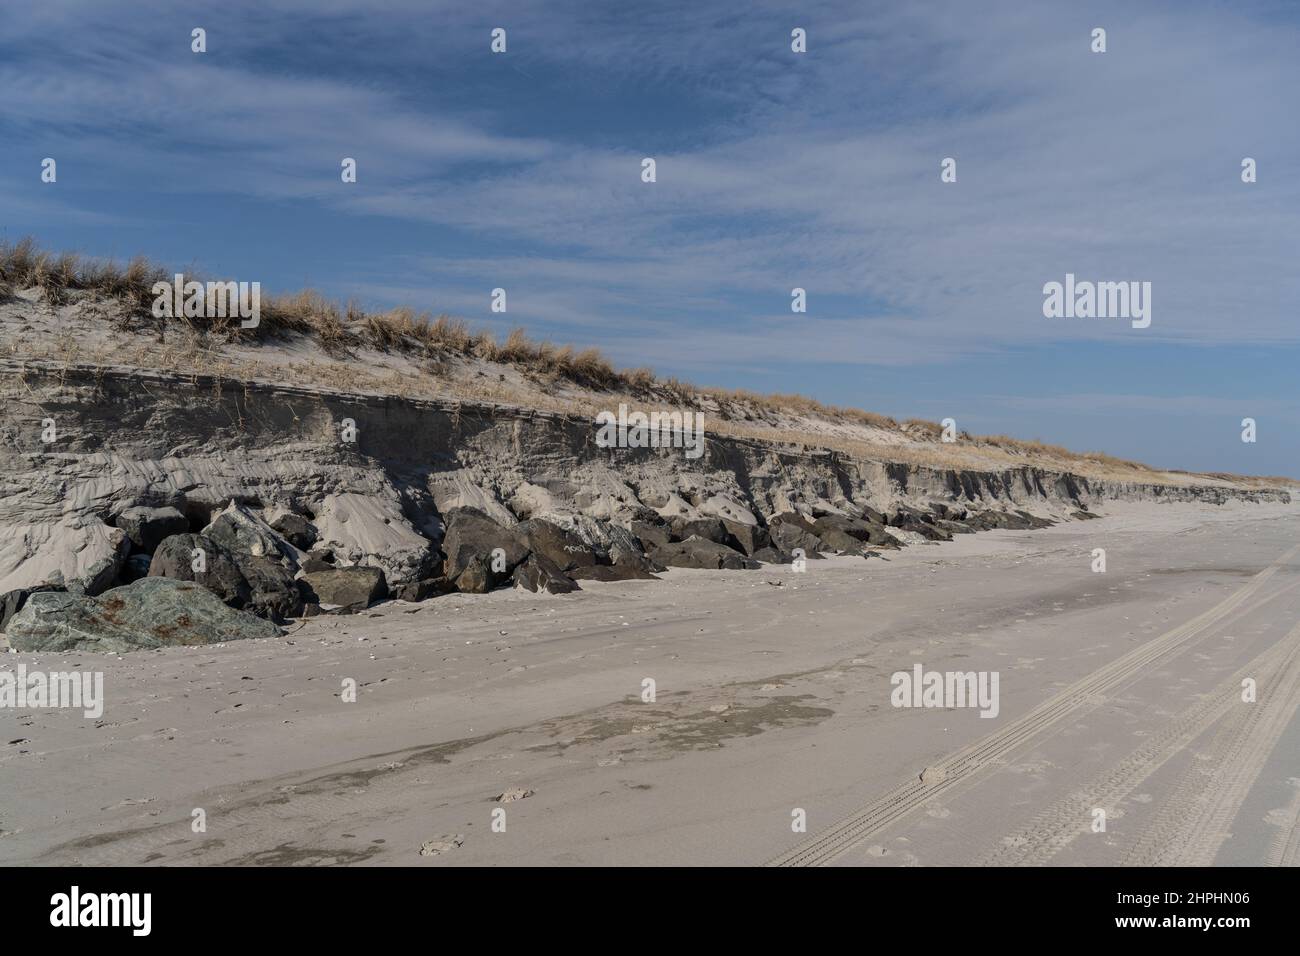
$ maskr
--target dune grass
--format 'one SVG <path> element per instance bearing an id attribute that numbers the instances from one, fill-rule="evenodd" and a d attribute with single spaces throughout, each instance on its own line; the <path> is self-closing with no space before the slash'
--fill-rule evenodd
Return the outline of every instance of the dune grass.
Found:
<path id="1" fill-rule="evenodd" d="M 654 401 L 717 405 L 716 425 L 726 421 L 726 432 L 858 453 L 887 446 L 894 460 L 911 460 L 922 453 L 932 461 L 963 465 L 957 446 L 939 443 L 943 426 L 923 419 L 898 420 L 860 409 L 829 405 L 801 395 L 704 388 L 673 378 L 659 378 L 650 368 L 617 369 L 598 348 L 582 348 L 531 339 L 523 328 L 513 328 L 502 342 L 490 331 L 473 329 L 462 319 L 403 306 L 369 313 L 353 301 L 342 305 L 313 290 L 262 296 L 261 321 L 255 329 L 242 329 L 237 321 L 182 318 L 155 319 L 151 312 L 154 283 L 171 281 L 176 273 L 138 257 L 125 264 L 42 250 L 31 237 L 10 243 L 0 242 L 0 301 L 18 291 L 37 290 L 51 305 L 66 305 L 76 293 L 112 303 L 109 313 L 144 322 L 182 325 L 199 336 L 216 335 L 229 341 L 249 343 L 296 336 L 311 336 L 329 356 L 342 357 L 359 348 L 401 353 L 437 361 L 456 356 L 513 366 L 547 382 L 564 381 L 593 392 L 617 394 Z M 1057 445 L 1003 435 L 976 436 L 961 432 L 962 450 L 976 446 L 985 457 L 1008 466 L 1049 464 L 1079 471 L 1136 477 L 1158 473 L 1151 466 L 1098 452 L 1076 453 Z M 876 430 L 881 440 L 873 442 L 801 429 L 791 418 L 864 426 Z M 1243 481 L 1239 476 L 1213 475 L 1220 480 Z"/>

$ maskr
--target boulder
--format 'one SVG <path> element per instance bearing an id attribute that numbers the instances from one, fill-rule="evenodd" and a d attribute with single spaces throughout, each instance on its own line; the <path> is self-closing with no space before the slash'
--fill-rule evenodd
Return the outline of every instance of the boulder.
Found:
<path id="1" fill-rule="evenodd" d="M 251 614 L 227 606 L 209 590 L 195 583 L 151 576 L 108 591 L 98 597 L 51 591 L 33 594 L 9 623 L 7 634 L 11 646 L 20 651 L 87 651 L 120 652 L 177 645 L 195 645 L 274 636 L 282 633 L 278 627 Z"/>
<path id="2" fill-rule="evenodd" d="M 823 542 L 813 530 L 812 523 L 802 516 L 792 512 L 775 515 L 769 522 L 769 536 L 773 546 L 781 551 L 793 553 L 795 549 L 802 549 L 808 558 L 820 557 L 819 552 L 823 546 Z"/>
<path id="3" fill-rule="evenodd" d="M 308 553 L 300 563 L 300 570 L 305 573 L 331 570 L 335 568 L 334 557 L 332 552 L 327 549 Z"/>
<path id="4" fill-rule="evenodd" d="M 886 548 L 899 547 L 899 541 L 889 534 L 884 526 L 868 521 L 844 515 L 823 515 L 813 522 L 814 531 L 827 547 L 840 551 L 857 551 L 864 543 Z"/>
<path id="5" fill-rule="evenodd" d="M 231 607 L 242 609 L 248 607 L 252 596 L 252 589 L 232 556 L 224 549 L 202 534 L 185 533 L 171 536 L 160 543 L 153 556 L 148 572 L 148 577 L 197 582 L 210 590 Z M 195 551 L 201 551 L 201 572 L 193 569 L 199 558 Z"/>
<path id="6" fill-rule="evenodd" d="M 752 556 L 759 550 L 770 547 L 772 543 L 768 530 L 755 522 L 751 523 L 742 523 L 723 517 L 722 521 L 728 536 L 726 543 L 735 547 L 747 555 Z"/>
<path id="7" fill-rule="evenodd" d="M 123 530 L 133 545 L 141 551 L 152 554 L 160 543 L 167 537 L 189 531 L 189 521 L 179 510 L 172 506 L 162 507 L 133 506 L 126 509 L 115 517 L 116 527 Z"/>
<path id="8" fill-rule="evenodd" d="M 304 600 L 317 604 L 324 610 L 335 610 L 341 613 L 349 614 L 364 610 L 376 601 L 387 595 L 387 587 L 382 570 L 372 567 L 353 566 L 305 574 L 300 580 Z"/>
<path id="9" fill-rule="evenodd" d="M 567 593 L 579 590 L 579 586 L 553 561 L 544 554 L 534 552 L 514 569 L 513 578 L 515 586 L 532 592 L 544 592 L 554 594 Z M 589 570 L 599 566 L 593 565 L 585 565 L 582 570 Z"/>
<path id="10" fill-rule="evenodd" d="M 249 508 L 233 502 L 202 530 L 203 535 L 229 553 L 265 557 L 280 561 L 296 571 L 301 561 L 302 553 Z"/>
<path id="11" fill-rule="evenodd" d="M 697 537 L 720 544 L 729 544 L 730 537 L 726 528 L 721 519 L 715 518 L 703 518 L 693 519 L 682 517 L 675 517 L 669 520 L 669 524 L 672 534 L 672 541 L 685 541 L 692 537 Z"/>
<path id="12" fill-rule="evenodd" d="M 656 524 L 641 520 L 633 520 L 630 525 L 631 534 L 637 538 L 647 552 L 653 549 L 666 546 L 670 540 L 670 530 L 666 525 Z"/>
<path id="13" fill-rule="evenodd" d="M 515 567 L 527 557 L 529 550 L 523 536 L 514 529 L 503 527 L 475 509 L 463 508 L 451 512 L 446 518 L 447 524 L 442 546 L 446 556 L 445 572 L 447 577 L 457 583 L 458 590 L 480 593 L 506 581 Z M 493 555 L 499 548 L 501 553 L 498 569 L 493 567 Z M 463 585 L 460 579 L 468 571 L 473 573 Z"/>
<path id="14" fill-rule="evenodd" d="M 281 620 L 301 614 L 303 600 L 292 570 L 278 557 L 230 550 L 206 535 L 186 533 L 169 537 L 159 545 L 148 568 L 147 576 L 196 582 L 209 589 L 231 607 L 247 610 L 271 620 Z M 204 570 L 193 570 L 196 563 Z M 203 552 L 200 559 L 196 551 Z"/>
<path id="15" fill-rule="evenodd" d="M 736 570 L 758 568 L 758 562 L 746 557 L 730 547 L 696 536 L 681 542 L 671 544 L 655 553 L 654 557 L 669 567 Z"/>
<path id="16" fill-rule="evenodd" d="M 618 525 L 609 525 L 610 545 L 609 554 L 613 567 L 628 567 L 642 574 L 649 574 L 657 570 L 663 570 L 662 566 L 656 565 L 647 554 L 640 541 L 631 531 Z"/>
<path id="17" fill-rule="evenodd" d="M 966 521 L 967 525 L 977 530 L 988 530 L 997 528 L 1012 530 L 1027 530 L 1052 526 L 1052 522 L 1020 510 L 1009 512 L 990 510 L 969 515 Z"/>
<path id="18" fill-rule="evenodd" d="M 296 548 L 302 551 L 307 551 L 315 544 L 318 538 L 317 530 L 308 519 L 301 515 L 291 512 L 285 512 L 270 522 L 270 527 Z"/>
<path id="19" fill-rule="evenodd" d="M 490 559 L 480 558 L 474 560 L 462 570 L 455 580 L 456 589 L 463 593 L 471 593 L 480 594 L 487 593 L 500 584 L 503 576 L 500 572 L 494 571 L 489 564 Z"/>
<path id="20" fill-rule="evenodd" d="M 260 616 L 276 621 L 298 616 L 301 612 L 303 599 L 292 571 L 271 557 L 233 554 L 233 558 L 250 589 L 250 597 L 245 608 Z"/>
<path id="21" fill-rule="evenodd" d="M 517 530 L 524 534 L 527 547 L 536 555 L 544 556 L 562 572 L 575 568 L 608 563 L 608 557 L 600 554 L 577 534 L 547 520 L 533 519 L 518 526 Z"/>
<path id="22" fill-rule="evenodd" d="M 119 550 L 112 555 L 98 560 L 88 568 L 84 576 L 67 589 L 94 596 L 98 595 L 118 584 L 120 575 L 125 564 L 125 557 Z"/>
<path id="23" fill-rule="evenodd" d="M 928 541 L 946 541 L 951 540 L 953 534 L 939 526 L 938 520 L 933 514 L 922 512 L 909 508 L 900 508 L 890 519 L 889 526 L 917 534 Z"/>

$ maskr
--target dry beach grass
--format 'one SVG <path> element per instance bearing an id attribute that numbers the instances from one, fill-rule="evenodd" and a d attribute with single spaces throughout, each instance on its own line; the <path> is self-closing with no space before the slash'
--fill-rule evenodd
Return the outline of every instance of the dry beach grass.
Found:
<path id="1" fill-rule="evenodd" d="M 763 441 L 834 450 L 859 458 L 950 468 L 993 470 L 1030 466 L 1117 481 L 1166 484 L 1230 484 L 1251 487 L 1292 487 L 1300 484 L 1291 478 L 1190 474 L 1093 452 L 1080 453 L 1036 440 L 962 433 L 956 443 L 940 442 L 941 425 L 920 419 L 898 420 L 859 409 L 827 405 L 805 396 L 710 388 L 655 375 L 649 368 L 618 369 L 598 350 L 531 340 L 521 327 L 502 340 L 457 318 L 404 307 L 369 313 L 354 302 L 339 304 L 311 290 L 263 297 L 259 326 L 246 330 L 230 319 L 153 318 L 153 283 L 171 280 L 175 274 L 140 257 L 125 265 L 41 249 L 32 239 L 0 244 L 1 354 L 7 359 L 55 362 L 70 366 L 136 367 L 238 381 L 285 381 L 326 389 L 497 403 L 587 417 L 625 401 L 643 408 L 689 407 L 705 411 L 708 431 Z M 45 326 L 23 325 L 34 305 L 48 314 Z"/>

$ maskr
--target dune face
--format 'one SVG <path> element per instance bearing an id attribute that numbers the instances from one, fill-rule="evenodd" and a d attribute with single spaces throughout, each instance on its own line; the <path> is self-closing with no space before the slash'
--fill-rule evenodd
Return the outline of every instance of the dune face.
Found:
<path id="1" fill-rule="evenodd" d="M 846 453 L 724 434 L 710 435 L 698 460 L 670 447 L 601 447 L 592 420 L 525 408 L 357 393 L 138 370 L 71 368 L 9 361 L 0 371 L 4 426 L 14 438 L 0 463 L 9 488 L 0 518 L 0 591 L 48 584 L 57 576 L 103 591 L 148 559 L 171 537 L 206 528 L 234 503 L 238 507 L 217 529 L 244 513 L 266 530 L 218 539 L 212 557 L 241 552 L 268 568 L 302 573 L 307 547 L 329 554 L 330 565 L 378 567 L 388 589 L 439 579 L 444 569 L 443 538 L 448 515 L 469 507 L 504 529 L 529 519 L 574 524 L 578 542 L 608 555 L 612 531 L 646 521 L 681 541 L 694 535 L 745 557 L 770 547 L 769 560 L 787 560 L 795 545 L 774 548 L 768 529 L 779 514 L 803 513 L 811 520 L 842 514 L 880 527 L 876 540 L 829 527 L 808 528 L 806 546 L 838 552 L 1001 526 L 1032 526 L 1022 514 L 1055 520 L 1086 517 L 1112 500 L 1205 501 L 1287 501 L 1285 490 L 1241 487 L 1227 482 L 1177 484 L 1107 480 L 1027 465 L 995 472 L 859 459 Z M 633 534 L 625 547 L 645 554 L 662 548 Z M 299 549 L 272 528 L 277 524 L 302 536 Z M 686 566 L 711 559 L 681 557 L 679 547 L 664 555 Z M 527 555 L 513 552 L 496 585 Z M 41 421 L 53 422 L 54 441 L 42 441 Z M 716 533 L 684 523 L 711 520 L 722 529 Z M 302 609 L 290 603 L 271 616 L 291 616 Z"/>

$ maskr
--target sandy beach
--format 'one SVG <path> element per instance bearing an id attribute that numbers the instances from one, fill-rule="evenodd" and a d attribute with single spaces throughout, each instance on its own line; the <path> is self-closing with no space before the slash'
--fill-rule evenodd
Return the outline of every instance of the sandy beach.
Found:
<path id="1" fill-rule="evenodd" d="M 993 531 L 870 558 L 842 557 L 746 572 L 670 570 L 661 581 L 589 582 L 581 593 L 555 596 L 509 591 L 384 604 L 357 615 L 308 618 L 282 638 L 126 654 L 8 654 L 6 665 L 104 671 L 106 706 L 99 721 L 65 710 L 0 712 L 6 799 L 0 811 L 0 862 L 11 864 L 759 864 L 768 862 L 864 865 L 1019 864 L 1295 863 L 1300 802 L 1300 725 L 1294 720 L 1300 641 L 1300 510 L 1278 505 L 1110 504 L 1103 519 L 1033 531 Z M 928 669 L 999 672 L 999 714 L 986 720 L 974 709 L 891 707 L 890 675 L 921 664 Z M 1257 679 L 1258 701 L 1240 702 L 1241 676 Z M 1107 549 L 1106 573 L 1090 570 L 1095 547 Z M 345 702 L 344 680 L 356 680 L 356 703 Z M 796 810 L 806 814 L 806 833 L 791 830 Z M 1105 832 L 1093 832 L 1096 808 L 1106 811 Z M 655 700 L 643 701 L 644 679 L 654 680 Z M 195 809 L 204 810 L 206 831 L 194 832 Z"/>

